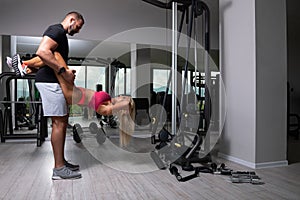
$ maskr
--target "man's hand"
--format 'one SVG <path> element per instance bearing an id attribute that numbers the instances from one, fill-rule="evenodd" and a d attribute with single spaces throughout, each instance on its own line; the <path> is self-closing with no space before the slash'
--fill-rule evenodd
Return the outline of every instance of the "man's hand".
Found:
<path id="1" fill-rule="evenodd" d="M 66 72 L 62 73 L 61 76 L 68 82 L 73 85 L 74 83 L 76 70 L 70 69 L 66 69 Z"/>

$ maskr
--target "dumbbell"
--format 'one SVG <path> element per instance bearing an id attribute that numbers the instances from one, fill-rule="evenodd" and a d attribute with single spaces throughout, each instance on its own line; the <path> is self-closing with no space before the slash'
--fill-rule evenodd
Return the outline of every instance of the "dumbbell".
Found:
<path id="1" fill-rule="evenodd" d="M 83 132 L 83 130 L 80 124 L 77 123 L 73 125 L 73 139 L 76 143 L 80 143 L 81 141 L 81 135 Z"/>
<path id="2" fill-rule="evenodd" d="M 232 171 L 233 170 L 227 167 L 226 166 L 223 162 L 222 164 L 221 164 L 219 169 L 222 175 L 231 175 Z"/>
<path id="3" fill-rule="evenodd" d="M 91 122 L 89 125 L 89 129 L 92 134 L 96 134 L 98 130 L 99 129 L 97 124 L 95 122 Z"/>
<path id="4" fill-rule="evenodd" d="M 91 122 L 89 126 L 89 129 L 92 134 L 96 134 L 96 139 L 98 143 L 98 144 L 102 144 L 104 143 L 106 139 L 106 135 L 103 129 L 98 127 L 98 126 L 95 122 Z"/>
<path id="5" fill-rule="evenodd" d="M 106 135 L 103 129 L 101 128 L 99 129 L 98 130 L 96 134 L 96 139 L 98 144 L 103 144 L 106 140 Z"/>
<path id="6" fill-rule="evenodd" d="M 223 163 L 222 162 L 218 168 L 216 163 L 212 163 L 211 166 L 212 169 L 214 174 L 225 175 L 231 175 L 232 170 L 227 167 L 225 167 L 227 166 Z"/>
<path id="7" fill-rule="evenodd" d="M 89 126 L 89 130 L 91 133 L 96 135 L 96 139 L 99 145 L 104 143 L 106 139 L 106 135 L 103 129 L 98 127 L 98 126 L 95 122 L 91 122 Z M 80 143 L 81 142 L 83 131 L 84 133 L 83 129 L 80 124 L 77 123 L 73 125 L 73 138 L 76 143 Z"/>

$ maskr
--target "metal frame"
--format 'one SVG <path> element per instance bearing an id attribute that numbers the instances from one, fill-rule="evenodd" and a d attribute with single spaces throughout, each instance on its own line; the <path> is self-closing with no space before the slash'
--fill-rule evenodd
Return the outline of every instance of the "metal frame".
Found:
<path id="1" fill-rule="evenodd" d="M 186 60 L 184 68 L 184 77 L 182 83 L 182 91 L 180 106 L 182 106 L 188 73 L 188 61 L 191 42 L 194 19 L 198 16 L 203 15 L 204 26 L 203 33 L 204 46 L 206 53 L 204 59 L 205 85 L 205 102 L 204 113 L 205 119 L 204 132 L 207 133 L 211 119 L 211 101 L 209 92 L 210 84 L 209 54 L 210 46 L 209 36 L 210 32 L 210 15 L 208 7 L 205 3 L 199 0 L 172 0 L 167 3 L 163 3 L 157 0 L 142 0 L 144 1 L 158 7 L 166 9 L 172 9 L 172 68 L 170 77 L 168 79 L 168 84 L 165 97 L 166 97 L 171 80 L 172 78 L 172 132 L 170 135 L 178 137 L 183 137 L 182 130 L 177 131 L 177 119 L 181 120 L 181 116 L 177 118 L 177 98 L 178 94 L 177 81 L 177 58 L 178 44 L 183 22 L 184 15 L 186 14 L 187 18 L 187 31 L 188 37 L 187 43 Z M 182 162 L 204 162 L 205 159 L 199 158 L 197 159 L 191 158 L 193 154 L 200 145 L 200 135 L 197 135 L 198 133 L 187 132 L 186 134 L 190 133 L 195 136 L 196 142 L 186 155 L 182 157 Z M 165 168 L 164 164 L 154 150 L 150 155 L 160 169 Z M 180 25 L 178 31 L 177 22 L 177 14 L 178 10 L 182 11 L 182 16 Z M 152 143 L 156 143 L 155 134 L 159 122 L 158 121 L 152 132 L 152 137 L 151 139 Z M 195 64 L 197 62 L 196 37 L 195 39 Z M 210 141 L 206 139 L 207 144 L 203 144 L 206 149 Z M 170 147 L 165 147 L 172 152 L 172 144 Z M 158 145 L 159 150 L 164 146 Z M 182 107 L 178 113 L 181 115 Z M 165 105 L 165 99 L 164 97 L 163 105 Z M 166 152 L 168 150 L 162 150 L 162 152 Z M 209 138 L 209 135 L 205 136 Z M 192 160 L 188 161 L 190 159 L 194 159 Z"/>
<path id="2" fill-rule="evenodd" d="M 1 82 L 4 77 L 8 77 L 5 81 L 6 87 L 7 101 L 2 101 L 1 99 L 0 103 L 6 104 L 10 104 L 11 105 L 4 109 L 4 115 L 2 115 L 2 109 L 1 111 L 0 109 L 2 118 L 1 125 L 1 131 L 0 129 L 1 135 L 1 142 L 4 143 L 6 139 L 37 139 L 37 146 L 41 146 L 45 139 L 48 135 L 47 122 L 47 117 L 43 116 L 42 106 L 41 105 L 41 101 L 19 101 L 11 100 L 10 82 L 13 80 L 16 82 L 17 79 L 35 79 L 35 75 L 27 75 L 23 77 L 20 77 L 16 76 L 14 72 L 5 72 L 1 74 L 0 75 L 0 80 Z M 13 104 L 17 104 L 19 103 L 29 103 L 37 106 L 37 108 L 39 111 L 37 128 L 37 132 L 35 133 L 14 133 L 12 125 L 12 110 L 11 108 Z M 7 128 L 9 128 L 9 133 L 7 133 Z M 6 126 L 8 125 L 9 127 Z"/>

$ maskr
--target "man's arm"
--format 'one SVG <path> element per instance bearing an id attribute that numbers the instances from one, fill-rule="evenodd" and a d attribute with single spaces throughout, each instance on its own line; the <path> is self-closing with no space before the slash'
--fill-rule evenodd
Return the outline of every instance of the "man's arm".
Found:
<path id="1" fill-rule="evenodd" d="M 41 59 L 44 63 L 46 65 L 47 65 L 53 69 L 55 73 L 58 73 L 59 71 L 63 66 L 59 64 L 59 63 L 55 57 L 53 52 L 54 52 L 58 45 L 54 40 L 47 36 L 44 36 L 40 44 L 36 53 Z M 62 73 L 61 76 L 67 81 L 71 83 L 73 83 L 75 78 L 74 73 L 72 70 L 66 68 L 66 72 Z"/>

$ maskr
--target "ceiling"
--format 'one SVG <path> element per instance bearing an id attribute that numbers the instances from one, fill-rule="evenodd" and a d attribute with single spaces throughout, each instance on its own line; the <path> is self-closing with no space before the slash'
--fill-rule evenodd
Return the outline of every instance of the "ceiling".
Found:
<path id="1" fill-rule="evenodd" d="M 130 50 L 130 46 L 128 43 L 114 42 L 114 43 L 110 45 L 106 44 L 102 44 L 101 41 L 90 40 L 76 39 L 69 39 L 69 57 L 77 58 L 98 57 L 98 61 L 99 59 L 106 60 L 112 60 L 111 55 L 116 55 L 115 51 L 116 51 L 117 48 L 118 50 L 123 49 L 124 52 L 129 52 Z M 42 37 L 17 36 L 16 36 L 17 49 L 16 50 L 20 55 L 25 56 L 26 54 L 30 54 L 30 56 L 36 53 L 36 51 L 42 38 Z M 93 52 L 99 48 L 105 48 L 105 51 L 101 51 L 101 56 L 95 56 Z"/>
<path id="2" fill-rule="evenodd" d="M 93 49 L 101 42 L 99 41 L 86 40 L 74 39 L 69 39 L 69 45 L 70 51 L 69 53 L 70 57 L 86 57 L 92 49 Z M 17 40 L 17 52 L 21 54 L 34 54 L 36 51 L 42 38 L 43 37 L 38 37 L 20 36 L 16 36 Z"/>
<path id="3" fill-rule="evenodd" d="M 117 59 L 129 66 L 131 65 L 130 60 L 131 54 L 131 48 L 132 43 L 127 42 L 105 41 L 88 40 L 78 39 L 69 39 L 69 58 L 84 58 L 78 62 L 78 59 L 70 59 L 68 64 L 72 65 L 82 64 L 82 60 L 92 65 L 98 65 L 105 62 L 110 63 L 112 60 Z M 16 51 L 23 56 L 30 53 L 30 56 L 35 53 L 37 49 L 42 38 L 40 37 L 19 36 L 15 36 L 16 38 L 17 47 Z M 171 61 L 171 55 L 165 45 L 161 46 L 155 45 L 150 47 L 151 51 L 149 55 L 151 57 L 149 61 L 152 63 L 159 63 L 167 65 L 170 65 Z M 178 59 L 178 66 L 185 66 L 185 58 L 186 48 L 178 48 L 178 55 L 180 55 Z M 140 50 L 144 48 L 149 48 L 149 46 L 138 45 Z M 203 56 L 200 48 L 198 54 Z M 193 60 L 190 61 L 193 62 Z"/>

